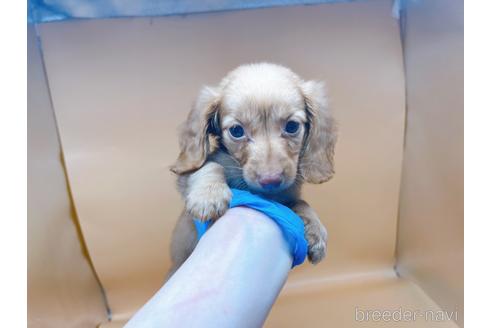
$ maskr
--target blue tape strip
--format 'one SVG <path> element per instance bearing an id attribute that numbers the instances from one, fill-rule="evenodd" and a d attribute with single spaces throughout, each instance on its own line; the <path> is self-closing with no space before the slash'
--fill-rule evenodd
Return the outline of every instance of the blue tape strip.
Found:
<path id="1" fill-rule="evenodd" d="M 349 2 L 355 0 L 251 0 L 247 1 L 241 0 L 164 0 L 100 0 L 96 1 L 92 0 L 28 0 L 28 21 L 31 23 L 37 23 L 76 19 L 86 19 L 128 17 L 181 15 L 210 12 L 251 9 L 282 6 L 301 5 L 308 5 L 339 2 Z"/>
<path id="2" fill-rule="evenodd" d="M 293 258 L 293 262 L 292 267 L 302 264 L 306 258 L 308 245 L 304 235 L 304 224 L 301 218 L 289 208 L 277 202 L 265 199 L 258 195 L 253 194 L 247 191 L 235 189 L 231 189 L 233 194 L 229 207 L 231 208 L 241 206 L 245 206 L 259 211 L 263 213 L 273 220 L 280 228 L 284 237 L 288 244 Z M 194 222 L 197 232 L 198 239 L 200 239 L 211 225 L 211 221 L 200 221 L 195 218 Z"/>

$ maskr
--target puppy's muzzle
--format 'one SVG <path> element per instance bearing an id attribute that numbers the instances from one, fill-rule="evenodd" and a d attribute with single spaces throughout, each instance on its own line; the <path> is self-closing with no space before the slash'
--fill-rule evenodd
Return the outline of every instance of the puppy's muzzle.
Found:
<path id="1" fill-rule="evenodd" d="M 274 190 L 278 188 L 279 188 L 282 183 L 283 179 L 283 175 L 282 171 L 277 173 L 261 175 L 259 176 L 258 182 L 262 187 L 263 189 L 268 190 Z"/>

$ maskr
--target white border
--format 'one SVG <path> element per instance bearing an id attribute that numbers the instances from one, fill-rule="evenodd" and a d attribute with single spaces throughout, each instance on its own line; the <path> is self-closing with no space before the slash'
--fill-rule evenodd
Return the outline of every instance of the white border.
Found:
<path id="1" fill-rule="evenodd" d="M 492 273 L 490 262 L 490 241 L 492 237 L 492 181 L 491 177 L 492 163 L 492 140 L 491 135 L 492 125 L 492 84 L 490 80 L 492 76 L 491 63 L 492 59 L 491 40 L 492 3 L 487 1 L 467 1 L 465 11 L 465 38 L 466 42 L 465 61 L 465 191 L 465 261 L 466 265 L 465 276 L 466 303 L 465 322 L 468 327 L 480 327 L 490 320 L 489 313 Z M 3 46 L 0 52 L 0 88 L 1 92 L 0 117 L 0 143 L 2 158 L 0 166 L 0 205 L 2 273 L 0 288 L 2 292 L 2 325 L 16 327 L 26 326 L 26 112 L 26 3 L 22 1 L 13 1 L 3 6 L 4 12 L 0 21 L 0 37 Z"/>
<path id="2" fill-rule="evenodd" d="M 492 240 L 492 177 L 492 140 L 491 136 L 492 126 L 492 85 L 491 81 L 492 71 L 491 67 L 492 55 L 491 35 L 492 5 L 490 1 L 465 1 L 465 16 L 465 167 L 465 311 L 464 318 L 466 327 L 480 327 L 487 326 L 486 322 L 490 322 L 490 301 L 492 273 L 491 266 L 491 253 L 490 240 Z"/>
<path id="3" fill-rule="evenodd" d="M 21 327 L 27 325 L 26 308 L 26 249 L 26 139 L 26 63 L 27 59 L 26 48 L 26 1 L 11 1 L 2 8 L 3 15 L 0 20 L 0 40 L 2 40 L 2 49 L 0 53 L 0 152 L 1 156 L 0 165 L 0 226 L 1 270 L 0 287 L 2 316 L 1 325 L 7 327 Z"/>

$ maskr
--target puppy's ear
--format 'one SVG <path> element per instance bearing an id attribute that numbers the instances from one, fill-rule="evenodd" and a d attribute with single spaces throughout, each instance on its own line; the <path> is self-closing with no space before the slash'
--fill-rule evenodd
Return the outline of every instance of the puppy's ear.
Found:
<path id="1" fill-rule="evenodd" d="M 334 165 L 333 161 L 335 144 L 337 139 L 335 122 L 329 110 L 327 100 L 324 91 L 324 87 L 323 83 L 311 81 L 301 83 L 301 92 L 303 93 L 308 120 L 308 131 L 304 142 L 304 146 L 299 165 L 300 173 L 307 182 L 316 184 L 324 182 L 330 179 L 334 173 Z"/>
<path id="2" fill-rule="evenodd" d="M 195 103 L 186 120 L 180 129 L 179 135 L 180 153 L 176 162 L 171 168 L 171 171 L 177 174 L 182 174 L 194 171 L 200 168 L 204 163 L 208 155 L 216 149 L 218 144 L 217 125 L 219 104 L 220 98 L 217 90 L 209 87 L 204 87 L 201 91 Z"/>

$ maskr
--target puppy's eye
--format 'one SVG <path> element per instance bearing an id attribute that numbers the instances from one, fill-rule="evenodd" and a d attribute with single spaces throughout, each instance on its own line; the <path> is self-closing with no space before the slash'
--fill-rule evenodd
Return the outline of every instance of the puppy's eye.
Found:
<path id="1" fill-rule="evenodd" d="M 284 131 L 289 134 L 296 134 L 299 130 L 300 125 L 298 122 L 290 120 L 290 121 L 287 122 L 284 128 Z"/>
<path id="2" fill-rule="evenodd" d="M 242 139 L 240 138 L 244 137 L 244 130 L 242 126 L 240 125 L 235 125 L 229 128 L 229 132 L 232 137 L 236 139 Z"/>

